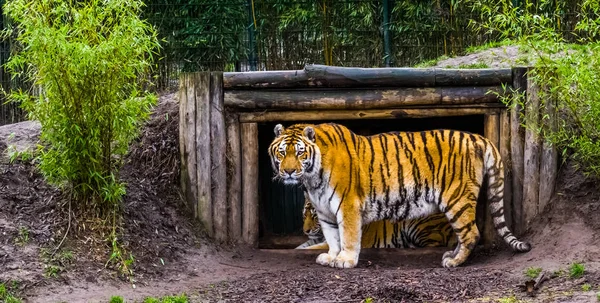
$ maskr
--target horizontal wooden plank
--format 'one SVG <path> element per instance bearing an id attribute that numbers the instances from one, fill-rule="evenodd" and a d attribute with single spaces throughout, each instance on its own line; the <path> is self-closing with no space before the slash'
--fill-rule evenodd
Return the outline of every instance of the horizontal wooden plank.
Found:
<path id="1" fill-rule="evenodd" d="M 424 87 L 447 86 L 498 86 L 504 83 L 510 84 L 512 80 L 511 69 L 455 69 L 433 68 L 362 68 L 319 65 L 308 65 L 302 70 L 279 71 L 239 72 L 224 73 L 224 89 L 289 88 L 297 88 L 318 87 L 322 88 L 361 87 Z"/>
<path id="2" fill-rule="evenodd" d="M 410 118 L 420 118 L 450 116 L 460 116 L 490 114 L 497 114 L 501 112 L 502 108 L 487 107 L 480 107 L 478 108 L 429 108 L 407 109 L 389 109 L 367 110 L 341 110 L 319 111 L 297 111 L 240 113 L 240 122 L 258 122 L 281 121 L 315 121 L 338 120 L 361 119 L 387 119 Z"/>
<path id="3" fill-rule="evenodd" d="M 380 89 L 312 90 L 248 90 L 226 91 L 224 98 L 225 106 L 231 109 L 240 110 L 273 109 L 288 110 L 333 109 L 374 109 L 406 107 L 420 105 L 499 103 L 496 93 L 501 93 L 502 87 L 488 86 L 484 87 L 451 87 Z"/>

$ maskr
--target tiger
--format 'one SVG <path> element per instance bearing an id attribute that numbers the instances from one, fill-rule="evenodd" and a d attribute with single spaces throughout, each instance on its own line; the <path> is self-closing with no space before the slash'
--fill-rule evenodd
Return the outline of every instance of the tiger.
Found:
<path id="1" fill-rule="evenodd" d="M 358 135 L 342 125 L 334 123 L 318 124 L 296 124 L 285 128 L 279 123 L 274 128 L 275 137 L 267 149 L 275 179 L 286 185 L 301 185 L 316 210 L 318 219 L 328 246 L 328 251 L 317 255 L 316 262 L 321 265 L 339 268 L 353 268 L 358 264 L 361 247 L 362 226 L 378 220 L 400 221 L 425 217 L 436 212 L 441 212 L 446 216 L 457 237 L 457 244 L 454 250 L 446 251 L 442 257 L 442 266 L 446 268 L 456 267 L 465 262 L 480 239 L 480 233 L 475 222 L 476 205 L 483 183 L 487 183 L 487 199 L 496 231 L 514 252 L 530 252 L 531 245 L 516 238 L 505 223 L 503 203 L 504 179 L 504 168 L 499 152 L 492 142 L 480 135 L 462 131 L 443 129 L 415 132 L 391 132 L 365 136 Z"/>
<path id="2" fill-rule="evenodd" d="M 429 247 L 454 247 L 456 244 L 456 238 L 453 231 L 444 214 L 436 213 L 427 217 L 417 219 L 394 222 L 383 220 L 372 222 L 362 227 L 361 248 L 406 248 Z M 305 199 L 304 207 L 302 212 L 303 222 L 303 232 L 309 239 L 295 248 L 297 249 L 329 249 L 322 232 L 318 221 L 317 214 L 309 199 Z"/>

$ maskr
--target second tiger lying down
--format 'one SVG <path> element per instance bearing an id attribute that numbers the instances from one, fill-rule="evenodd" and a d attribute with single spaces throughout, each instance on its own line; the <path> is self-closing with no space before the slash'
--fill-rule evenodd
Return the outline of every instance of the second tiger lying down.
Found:
<path id="1" fill-rule="evenodd" d="M 436 213 L 423 218 L 393 222 L 386 220 L 381 220 L 370 223 L 362 227 L 361 248 L 404 248 L 427 247 L 454 247 L 457 243 L 455 235 L 444 214 L 440 213 Z M 309 199 L 306 198 L 302 215 L 303 217 L 303 232 L 308 236 L 309 240 L 295 248 L 297 249 L 327 249 L 329 248 L 322 232 L 318 219 L 316 211 L 313 207 Z"/>
<path id="2" fill-rule="evenodd" d="M 521 252 L 530 251 L 530 244 L 517 240 L 505 224 L 503 204 L 504 175 L 503 166 L 498 150 L 488 139 L 475 134 L 449 130 L 437 130 L 421 132 L 397 132 L 366 136 L 357 135 L 342 125 L 329 123 L 316 125 L 298 124 L 285 129 L 280 124 L 275 127 L 275 138 L 269 147 L 269 153 L 276 177 L 286 184 L 302 184 L 317 213 L 319 222 L 329 247 L 328 252 L 317 256 L 317 263 L 338 268 L 351 268 L 357 266 L 361 247 L 362 226 L 378 220 L 401 220 L 421 218 L 439 211 L 445 214 L 458 238 L 458 243 L 453 251 L 446 252 L 442 258 L 442 266 L 454 267 L 464 263 L 481 237 L 475 222 L 476 203 L 482 184 L 487 181 L 487 195 L 496 231 L 513 250 Z"/>

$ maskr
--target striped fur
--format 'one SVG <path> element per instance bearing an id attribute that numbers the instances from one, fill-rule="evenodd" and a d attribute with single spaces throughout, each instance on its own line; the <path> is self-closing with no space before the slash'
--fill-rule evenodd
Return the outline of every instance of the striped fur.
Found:
<path id="1" fill-rule="evenodd" d="M 405 220 L 398 222 L 392 222 L 388 220 L 381 220 L 372 222 L 362 227 L 361 248 L 405 248 L 428 247 L 454 247 L 457 242 L 453 231 L 444 214 L 436 213 L 429 216 L 417 219 Z M 306 199 L 303 211 L 303 231 L 308 236 L 309 240 L 296 247 L 296 249 L 329 249 L 319 223 L 316 211 L 312 206 L 310 200 Z"/>
<path id="2" fill-rule="evenodd" d="M 475 220 L 477 197 L 485 180 L 488 185 L 487 197 L 497 232 L 513 250 L 522 252 L 530 250 L 530 245 L 515 238 L 505 223 L 503 204 L 504 174 L 502 160 L 496 147 L 484 137 L 471 133 L 448 130 L 436 130 L 420 132 L 394 132 L 369 136 L 358 136 L 342 125 L 329 123 L 316 125 L 298 124 L 285 129 L 280 124 L 275 127 L 275 138 L 269 148 L 269 153 L 276 178 L 287 184 L 302 184 L 317 213 L 318 219 L 329 248 L 328 252 L 317 256 L 317 263 L 338 268 L 354 268 L 358 262 L 361 246 L 362 226 L 381 219 L 397 221 L 422 218 L 439 211 L 445 214 L 458 238 L 458 243 L 453 251 L 446 252 L 442 258 L 442 266 L 454 267 L 464 263 L 479 240 L 480 236 Z"/>

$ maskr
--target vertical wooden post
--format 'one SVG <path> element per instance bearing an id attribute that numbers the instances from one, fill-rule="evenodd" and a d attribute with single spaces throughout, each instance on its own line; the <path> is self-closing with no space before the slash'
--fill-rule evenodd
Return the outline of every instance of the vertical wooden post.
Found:
<path id="1" fill-rule="evenodd" d="M 544 140 L 542 147 L 540 170 L 539 202 L 538 207 L 538 213 L 541 213 L 549 202 L 554 192 L 554 188 L 558 170 L 558 152 L 556 147 Z M 558 126 L 557 124 L 554 100 L 546 99 L 544 103 L 546 116 L 548 117 L 547 125 L 551 131 L 555 132 Z"/>
<path id="2" fill-rule="evenodd" d="M 241 139 L 242 161 L 242 194 L 243 216 L 243 235 L 244 241 L 254 247 L 258 246 L 258 231 L 259 227 L 258 216 L 259 216 L 258 199 L 258 127 L 256 123 L 241 123 Z"/>
<path id="3" fill-rule="evenodd" d="M 196 160 L 196 140 L 195 136 L 196 124 L 196 102 L 195 85 L 197 74 L 183 74 L 180 79 L 179 96 L 179 100 L 180 104 L 179 109 L 180 118 L 179 123 L 179 137 L 181 161 L 181 168 L 180 183 L 187 202 L 193 201 L 197 201 L 197 183 Z M 190 206 L 194 214 L 194 217 L 197 217 L 197 204 L 193 202 Z"/>
<path id="4" fill-rule="evenodd" d="M 195 88 L 196 98 L 196 133 L 197 185 L 198 189 L 197 210 L 197 215 L 200 219 L 209 235 L 213 236 L 212 210 L 211 169 L 211 143 L 210 110 L 210 72 L 201 72 L 196 74 Z"/>
<path id="5" fill-rule="evenodd" d="M 230 114 L 227 118 L 227 160 L 228 164 L 227 179 L 227 195 L 229 211 L 229 238 L 235 242 L 242 242 L 242 196 L 242 159 L 240 145 L 240 129 L 239 116 L 236 114 Z"/>
<path id="6" fill-rule="evenodd" d="M 498 114 L 484 115 L 484 136 L 488 139 L 498 148 L 499 146 L 500 132 L 500 128 L 499 124 L 500 120 Z M 481 232 L 483 243 L 485 247 L 489 247 L 495 243 L 496 233 L 490 208 L 488 202 L 485 207 L 481 208 L 486 212 L 483 214 L 484 220 L 484 224 Z M 485 201 L 487 202 L 487 195 Z"/>
<path id="7" fill-rule="evenodd" d="M 504 165 L 504 213 L 507 226 L 512 230 L 514 229 L 511 209 L 513 205 L 512 202 L 512 169 L 511 165 L 512 161 L 510 151 L 510 133 L 511 129 L 509 113 L 508 110 L 503 110 L 500 115 L 500 133 L 499 137 L 500 141 L 499 149 Z"/>
<path id="8" fill-rule="evenodd" d="M 527 68 L 512 68 L 513 83 L 512 84 L 516 94 L 523 94 L 523 98 L 516 98 L 510 112 L 510 136 L 511 140 L 510 145 L 511 150 L 512 196 L 512 208 L 513 227 L 515 235 L 520 235 L 525 229 L 525 223 L 523 213 L 523 189 L 524 167 L 524 147 L 523 138 L 524 130 L 521 126 L 521 120 L 520 116 L 523 110 L 519 103 L 526 98 L 527 78 Z"/>
<path id="9" fill-rule="evenodd" d="M 225 114 L 223 94 L 223 72 L 212 72 L 210 78 L 210 137 L 211 159 L 211 169 L 209 172 L 211 176 L 211 197 L 212 207 L 213 229 L 215 239 L 222 242 L 226 240 L 228 235 L 227 194 L 227 176 L 226 153 L 227 148 L 226 139 Z M 204 143 L 198 142 L 199 145 Z"/>
<path id="10" fill-rule="evenodd" d="M 539 87 L 534 82 L 529 75 L 527 83 L 527 94 L 525 112 L 529 126 L 525 132 L 524 167 L 523 207 L 524 223 L 529 226 L 530 221 L 537 213 L 538 209 L 540 181 L 540 165 L 541 143 L 540 137 L 530 127 L 535 129 L 539 126 L 540 108 L 540 104 L 538 96 Z M 530 74 L 533 69 L 528 69 L 528 74 Z"/>

